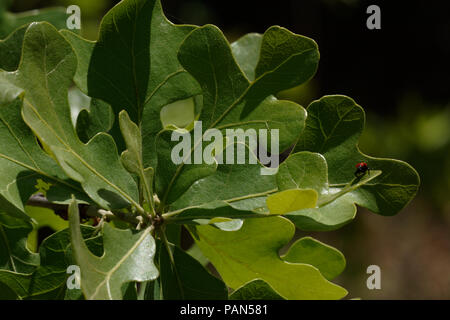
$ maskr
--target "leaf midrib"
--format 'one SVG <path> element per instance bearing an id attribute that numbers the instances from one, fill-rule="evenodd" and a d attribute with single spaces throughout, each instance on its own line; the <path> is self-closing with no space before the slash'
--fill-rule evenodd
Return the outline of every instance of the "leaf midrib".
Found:
<path id="1" fill-rule="evenodd" d="M 73 155 L 87 168 L 108 185 L 114 189 L 122 195 L 126 199 L 137 208 L 142 211 L 144 211 L 140 205 L 125 192 L 120 188 L 114 184 L 110 182 L 107 178 L 102 175 L 94 168 L 81 157 L 78 153 L 74 151 L 70 145 L 65 142 L 47 122 L 40 114 L 36 109 L 28 100 L 24 98 L 24 102 L 26 102 L 41 121 L 55 136 L 58 140 L 65 148 L 65 150 Z"/>
<path id="2" fill-rule="evenodd" d="M 91 296 L 91 298 L 96 296 L 98 292 L 106 281 L 108 296 L 112 299 L 113 299 L 110 291 L 109 285 L 109 281 L 112 276 L 120 267 L 131 254 L 137 249 L 139 245 L 143 242 L 150 232 L 152 228 L 150 227 L 149 227 L 143 231 L 141 236 L 133 245 L 127 252 L 110 270 L 106 272 L 98 270 L 101 273 L 106 275 L 103 281 L 100 282 L 95 291 Z M 104 258 L 106 254 L 106 249 L 105 252 L 101 258 L 95 257 L 94 255 L 95 258 L 100 260 L 104 259 Z"/>

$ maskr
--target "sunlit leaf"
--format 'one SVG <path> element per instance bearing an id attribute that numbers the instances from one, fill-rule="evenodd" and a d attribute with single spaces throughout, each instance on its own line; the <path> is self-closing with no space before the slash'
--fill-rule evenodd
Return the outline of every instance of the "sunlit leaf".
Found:
<path id="1" fill-rule="evenodd" d="M 272 217 L 261 219 L 247 219 L 240 230 L 231 232 L 217 229 L 210 226 L 196 226 L 196 242 L 204 254 L 213 264 L 229 287 L 236 289 L 254 279 L 262 279 L 267 283 L 281 296 L 287 299 L 341 299 L 347 294 L 346 290 L 326 280 L 318 269 L 308 264 L 287 262 L 278 256 L 278 250 L 290 241 L 295 231 L 294 225 L 286 219 L 281 217 Z"/>

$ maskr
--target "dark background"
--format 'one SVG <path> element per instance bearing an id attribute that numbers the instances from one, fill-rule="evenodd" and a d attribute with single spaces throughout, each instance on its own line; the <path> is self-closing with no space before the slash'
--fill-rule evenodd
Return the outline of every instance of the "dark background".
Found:
<path id="1" fill-rule="evenodd" d="M 351 97 L 366 110 L 366 128 L 360 143 L 362 151 L 372 156 L 397 158 L 409 162 L 419 172 L 422 182 L 418 196 L 404 210 L 394 217 L 381 217 L 360 208 L 356 219 L 348 225 L 334 232 L 309 234 L 341 250 L 347 259 L 347 268 L 337 281 L 350 291 L 348 298 L 360 297 L 364 299 L 450 299 L 450 202 L 448 198 L 450 189 L 450 103 L 449 99 L 450 9 L 446 1 L 370 1 L 348 0 L 299 0 L 263 2 L 249 1 L 161 0 L 166 16 L 174 23 L 214 24 L 220 27 L 231 42 L 250 31 L 262 33 L 271 25 L 280 25 L 296 33 L 312 38 L 318 43 L 321 56 L 318 73 L 307 85 L 280 93 L 280 97 L 294 100 L 306 107 L 311 101 L 328 94 L 344 94 Z M 100 18 L 118 1 L 102 0 L 17 0 L 11 10 L 17 12 L 55 5 L 62 6 L 77 4 L 81 7 L 82 35 L 96 40 Z M 380 265 L 382 275 L 382 290 L 368 290 L 366 286 L 366 267 L 372 264 Z M 366 7 L 376 3 L 381 9 L 381 30 L 369 30 L 366 26 Z M 298 236 L 307 234 L 299 231 Z"/>

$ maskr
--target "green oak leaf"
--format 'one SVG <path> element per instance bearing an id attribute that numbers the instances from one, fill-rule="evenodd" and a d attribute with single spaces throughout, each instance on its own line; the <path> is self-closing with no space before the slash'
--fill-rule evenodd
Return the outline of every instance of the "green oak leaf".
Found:
<path id="1" fill-rule="evenodd" d="M 255 71 L 255 80 L 249 81 L 240 68 L 233 56 L 231 48 L 221 31 L 213 25 L 207 25 L 191 32 L 181 45 L 178 54 L 178 58 L 185 69 L 198 81 L 202 88 L 203 98 L 203 107 L 199 120 L 202 120 L 205 127 L 214 127 L 224 125 L 232 126 L 234 120 L 240 120 L 245 117 L 267 97 L 284 89 L 290 88 L 300 84 L 312 77 L 316 70 L 319 57 L 317 46 L 313 40 L 292 33 L 282 27 L 270 27 L 262 37 L 260 58 Z M 246 113 L 242 114 L 244 106 L 248 109 Z"/>
<path id="2" fill-rule="evenodd" d="M 40 265 L 37 266 L 33 272 L 25 273 L 15 272 L 8 270 L 0 270 L 0 283 L 13 291 L 18 299 L 45 299 L 63 299 L 66 291 L 66 281 L 68 276 L 67 271 L 67 267 L 73 263 L 68 257 L 67 252 L 69 251 L 70 239 L 69 229 L 67 228 L 53 234 L 44 240 L 40 246 L 39 253 Z M 82 226 L 81 231 L 82 235 L 90 249 L 97 253 L 101 253 L 101 244 L 98 243 L 99 236 L 94 236 L 95 228 L 88 226 Z"/>
<path id="3" fill-rule="evenodd" d="M 420 183 L 419 174 L 408 164 L 399 160 L 376 158 L 365 155 L 359 150 L 358 141 L 364 127 L 365 119 L 365 114 L 362 108 L 349 97 L 338 95 L 324 97 L 311 103 L 307 109 L 308 113 L 305 129 L 294 151 L 306 151 L 317 152 L 323 155 L 327 161 L 329 185 L 333 188 L 342 188 L 354 179 L 355 165 L 364 160 L 371 169 L 383 171 L 378 177 L 356 189 L 352 193 L 353 200 L 359 205 L 381 215 L 394 215 L 407 205 L 417 192 Z"/>
<path id="4" fill-rule="evenodd" d="M 127 148 L 121 155 L 121 159 L 124 166 L 128 171 L 137 175 L 140 177 L 141 185 L 143 192 L 144 198 L 147 204 L 153 207 L 153 167 L 145 168 L 142 159 L 142 137 L 139 128 L 129 117 L 127 112 L 124 110 L 119 113 L 119 123 Z"/>
<path id="5" fill-rule="evenodd" d="M 346 262 L 344 256 L 336 249 L 310 237 L 304 237 L 292 244 L 287 253 L 280 258 L 285 261 L 292 263 L 301 263 L 311 265 L 317 268 L 326 279 L 331 280 L 340 274 L 345 268 Z M 251 281 L 234 291 L 230 296 L 230 300 L 278 300 L 283 298 L 276 293 L 271 286 L 262 280 L 258 279 Z"/>
<path id="6" fill-rule="evenodd" d="M 196 242 L 204 254 L 213 264 L 227 285 L 235 290 L 253 279 L 260 279 L 266 282 L 281 296 L 286 299 L 341 299 L 347 294 L 346 290 L 330 282 L 324 278 L 318 269 L 308 264 L 287 262 L 278 256 L 278 250 L 291 240 L 295 231 L 294 225 L 288 220 L 282 217 L 271 217 L 262 219 L 247 219 L 240 230 L 231 232 L 220 230 L 210 226 L 196 226 L 195 238 Z"/>
<path id="7" fill-rule="evenodd" d="M 270 132 L 275 129 L 279 130 L 281 152 L 296 142 L 303 127 L 306 114 L 302 107 L 292 102 L 276 100 L 272 95 L 280 90 L 303 83 L 313 75 L 317 66 L 318 58 L 317 45 L 310 39 L 296 35 L 280 27 L 269 28 L 262 37 L 260 58 L 259 63 L 256 67 L 257 79 L 250 81 L 245 75 L 236 61 L 231 48 L 225 37 L 217 27 L 209 25 L 191 31 L 182 43 L 178 52 L 178 58 L 182 66 L 195 78 L 202 88 L 203 104 L 198 119 L 202 124 L 202 132 L 212 128 L 220 130 L 226 134 L 226 130 L 237 129 L 245 131 L 249 129 L 257 130 L 264 129 Z M 176 192 L 174 197 L 172 189 L 178 179 L 185 180 L 182 174 L 184 165 L 180 164 L 176 167 L 168 168 L 164 167 L 164 176 L 160 180 L 167 183 L 157 188 L 158 193 L 164 204 L 171 199 L 179 197 L 181 192 Z M 165 165 L 170 145 L 167 138 L 157 140 L 158 154 L 165 157 L 158 162 L 158 166 Z M 194 134 L 194 144 L 192 153 L 196 154 L 200 144 Z M 279 85 L 273 86 L 269 85 L 273 80 L 280 78 Z M 268 50 L 269 46 L 275 46 L 275 50 Z M 284 50 L 283 55 L 276 50 Z M 188 187 L 188 182 L 182 184 Z M 197 180 L 203 177 L 198 175 Z"/>
<path id="8" fill-rule="evenodd" d="M 186 223 L 195 223 L 193 219 L 211 219 L 219 217 L 237 219 L 258 216 L 267 216 L 269 211 L 266 205 L 266 196 L 277 191 L 277 187 L 275 175 L 261 175 L 261 169 L 263 166 L 258 162 L 254 164 L 249 163 L 236 165 L 234 164 L 219 164 L 215 173 L 196 181 L 185 193 L 170 205 L 171 210 L 166 214 L 171 220 Z M 255 157 L 253 153 L 250 152 L 250 156 Z"/>
<path id="9" fill-rule="evenodd" d="M 115 144 L 111 136 L 103 133 L 98 134 L 86 144 L 82 143 L 79 139 L 72 124 L 70 108 L 68 102 L 67 93 L 76 69 L 77 61 L 70 44 L 62 37 L 54 27 L 47 23 L 32 23 L 28 28 L 24 38 L 22 59 L 18 70 L 10 73 L 0 72 L 0 84 L 5 85 L 3 92 L 14 94 L 22 99 L 23 103 L 22 115 L 25 122 L 39 138 L 44 147 L 54 156 L 67 175 L 73 179 L 80 182 L 85 192 L 103 208 L 122 208 L 132 204 L 140 209 L 137 186 L 130 174 L 125 170 L 120 162 Z M 0 101 L 1 105 L 5 101 L 9 97 L 3 97 Z M 9 110 L 14 107 L 6 106 Z"/>
<path id="10" fill-rule="evenodd" d="M 258 279 L 250 281 L 234 291 L 229 297 L 229 300 L 285 300 L 276 292 L 273 289 L 268 283 L 261 279 Z"/>
<path id="11" fill-rule="evenodd" d="M 69 206 L 69 216 L 71 240 L 72 247 L 75 260 L 81 271 L 81 287 L 86 299 L 106 299 L 110 300 L 122 299 L 122 292 L 121 288 L 123 284 L 132 281 L 142 282 L 158 278 L 158 271 L 153 262 L 153 258 L 155 254 L 155 242 L 150 233 L 150 228 L 137 232 L 130 230 L 121 230 L 112 228 L 108 223 L 104 224 L 102 231 L 104 252 L 102 256 L 98 257 L 91 253 L 81 237 L 78 207 L 74 198 L 72 202 Z"/>
<path id="12" fill-rule="evenodd" d="M 314 195 L 310 198 L 314 198 L 316 204 L 309 208 L 304 208 L 287 212 L 283 212 L 285 217 L 293 221 L 298 228 L 305 230 L 323 231 L 336 229 L 352 220 L 356 216 L 355 196 L 355 192 L 364 186 L 370 183 L 378 176 L 383 173 L 378 170 L 373 170 L 369 173 L 359 178 L 354 177 L 348 183 L 338 187 L 329 185 L 328 180 L 328 171 L 326 159 L 320 154 L 305 151 L 296 153 L 291 155 L 281 164 L 276 178 L 279 190 L 282 192 L 291 192 L 294 190 L 314 190 Z M 285 201 L 292 202 L 296 201 L 295 197 Z"/>
<path id="13" fill-rule="evenodd" d="M 173 25 L 164 15 L 159 0 L 124 0 L 119 3 L 104 16 L 101 23 L 98 41 L 94 42 L 83 39 L 69 31 L 61 32 L 72 44 L 80 62 L 74 79 L 78 87 L 89 96 L 103 100 L 111 105 L 116 115 L 125 107 L 131 120 L 137 124 L 141 130 L 144 144 L 143 153 L 144 167 L 155 167 L 156 163 L 155 140 L 157 133 L 163 128 L 160 118 L 160 111 L 165 105 L 197 95 L 200 91 L 199 87 L 189 74 L 180 66 L 176 55 L 178 47 L 187 34 L 193 30 L 196 26 L 188 25 Z"/>
<path id="14" fill-rule="evenodd" d="M 39 255 L 31 252 L 27 247 L 27 235 L 32 231 L 32 226 L 30 222 L 10 216 L 0 212 L 0 269 L 4 270 L 8 270 L 19 273 L 31 273 L 39 264 Z"/>
<path id="15" fill-rule="evenodd" d="M 175 264 L 171 264 L 171 260 L 166 248 L 160 248 L 159 264 L 161 272 L 160 280 L 163 298 L 167 300 L 178 300 L 182 299 L 191 300 L 222 300 L 227 299 L 228 294 L 227 289 L 224 283 L 212 275 L 196 260 L 177 246 L 170 247 Z"/>
<path id="16" fill-rule="evenodd" d="M 51 200 L 60 200 L 69 199 L 71 194 L 75 194 L 81 199 L 86 199 L 79 183 L 69 179 L 57 164 L 55 160 L 40 147 L 36 138 L 23 120 L 21 114 L 22 99 L 23 95 L 21 89 L 10 85 L 3 77 L 6 73 L 0 71 L 0 151 L 0 174 L 2 178 L 0 182 L 0 202 L 4 211 L 18 217 L 27 218 L 20 212 L 25 212 L 24 205 L 32 194 L 37 192 L 36 185 L 42 180 L 52 184 L 46 196 Z"/>
<path id="17" fill-rule="evenodd" d="M 193 163 L 178 165 L 172 160 L 172 152 L 178 143 L 175 141 L 171 141 L 172 134 L 178 128 L 169 127 L 160 132 L 157 137 L 157 150 L 158 162 L 155 180 L 155 190 L 157 194 L 161 196 L 161 199 L 164 205 L 169 204 L 177 199 L 194 183 L 198 180 L 211 174 L 214 173 L 217 167 L 217 163 L 215 162 L 209 164 L 204 162 L 197 164 Z M 190 134 L 184 129 L 182 139 L 190 139 L 194 145 L 195 143 Z"/>
<path id="18" fill-rule="evenodd" d="M 103 244 L 103 239 L 102 235 L 98 233 L 98 228 L 85 225 L 80 225 L 81 229 L 80 229 L 86 245 L 93 254 L 98 257 L 102 256 L 104 251 Z M 67 229 L 67 240 L 69 244 L 66 246 L 65 257 L 68 266 L 71 265 L 77 265 L 76 258 L 73 253 L 73 248 L 71 243 L 70 234 L 70 229 Z M 81 288 L 71 288 L 69 291 L 68 287 L 65 292 L 64 300 L 85 300 L 85 297 Z M 129 294 L 133 292 L 132 285 L 136 283 L 130 282 L 123 285 L 121 289 L 124 294 L 127 293 Z M 123 298 L 125 300 L 125 294 Z"/>
<path id="19" fill-rule="evenodd" d="M 327 280 L 331 280 L 341 274 L 345 268 L 346 264 L 346 260 L 342 253 L 336 249 L 310 237 L 303 237 L 292 244 L 287 253 L 281 257 L 284 260 L 293 263 L 302 263 L 311 265 L 317 268 Z"/>

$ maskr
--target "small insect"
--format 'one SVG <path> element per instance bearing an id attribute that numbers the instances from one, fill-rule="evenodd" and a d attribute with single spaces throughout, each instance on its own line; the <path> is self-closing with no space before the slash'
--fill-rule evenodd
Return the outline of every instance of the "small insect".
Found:
<path id="1" fill-rule="evenodd" d="M 359 177 L 363 176 L 367 171 L 370 175 L 370 169 L 367 164 L 366 162 L 361 162 L 356 165 L 355 177 Z"/>

